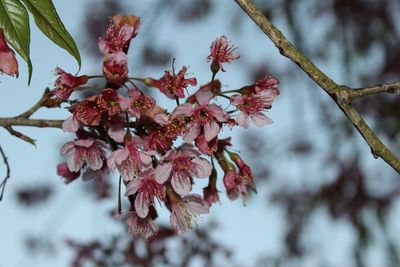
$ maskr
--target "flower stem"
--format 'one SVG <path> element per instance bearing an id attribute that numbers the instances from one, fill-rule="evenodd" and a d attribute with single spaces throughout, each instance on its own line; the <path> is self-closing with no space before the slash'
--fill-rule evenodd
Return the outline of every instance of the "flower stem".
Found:
<path id="1" fill-rule="evenodd" d="M 239 89 L 235 89 L 233 90 L 229 90 L 221 92 L 221 94 L 232 93 L 237 93 L 241 90 Z"/>
<path id="2" fill-rule="evenodd" d="M 91 76 L 87 76 L 88 79 L 103 78 L 105 77 L 102 75 L 93 75 Z"/>

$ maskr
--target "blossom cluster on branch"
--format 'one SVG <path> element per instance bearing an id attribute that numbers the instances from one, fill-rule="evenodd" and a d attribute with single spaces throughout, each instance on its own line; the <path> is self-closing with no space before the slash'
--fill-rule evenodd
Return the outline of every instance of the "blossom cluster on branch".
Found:
<path id="1" fill-rule="evenodd" d="M 177 72 L 174 65 L 160 78 L 129 78 L 127 53 L 132 39 L 137 35 L 141 19 L 135 16 L 119 15 L 113 17 L 108 28 L 106 37 L 98 40 L 100 50 L 104 55 L 102 77 L 106 78 L 107 83 L 100 93 L 81 100 L 69 100 L 71 94 L 80 86 L 86 84 L 88 80 L 100 76 L 75 76 L 58 68 L 56 72 L 58 76 L 52 92 L 59 100 L 71 104 L 68 108 L 72 116 L 64 121 L 63 130 L 76 133 L 76 139 L 68 142 L 62 146 L 61 153 L 67 160 L 57 166 L 58 173 L 69 183 L 81 175 L 95 177 L 117 170 L 126 188 L 125 194 L 131 206 L 127 222 L 130 232 L 148 239 L 157 232 L 158 227 L 154 221 L 157 216 L 156 205 L 164 205 L 170 210 L 170 224 L 179 235 L 188 232 L 195 224 L 198 217 L 209 212 L 209 207 L 213 204 L 219 202 L 216 165 L 219 165 L 224 173 L 223 181 L 228 197 L 233 200 L 241 197 L 246 198 L 249 190 L 256 191 L 251 169 L 244 162 L 238 154 L 231 151 L 230 137 L 223 139 L 218 137 L 223 128 L 231 129 L 236 126 L 249 127 L 251 120 L 257 127 L 273 123 L 264 113 L 272 107 L 272 102 L 279 93 L 278 80 L 271 75 L 236 90 L 222 91 L 220 82 L 214 78 L 220 70 L 225 71 L 223 64 L 231 62 L 240 57 L 225 36 L 217 38 L 211 45 L 207 61 L 211 63 L 210 68 L 212 76 L 211 80 L 189 95 L 187 88 L 197 86 L 197 78 L 187 76 L 188 67 L 184 66 Z M 158 89 L 167 98 L 176 102 L 176 107 L 169 111 L 143 92 L 136 84 L 138 81 L 145 86 Z M 196 179 L 208 179 L 208 186 L 203 189 L 203 196 L 192 193 L 192 186 Z M 219 98 L 230 103 L 228 110 L 216 103 Z"/>

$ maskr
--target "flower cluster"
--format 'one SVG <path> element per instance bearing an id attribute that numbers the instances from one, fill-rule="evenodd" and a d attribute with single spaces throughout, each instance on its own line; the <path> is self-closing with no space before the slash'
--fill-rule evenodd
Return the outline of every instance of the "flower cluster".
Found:
<path id="1" fill-rule="evenodd" d="M 56 72 L 59 76 L 56 81 L 53 94 L 60 102 L 69 103 L 68 109 L 72 115 L 63 124 L 63 130 L 76 133 L 76 139 L 68 142 L 61 148 L 61 154 L 67 157 L 65 163 L 58 164 L 58 173 L 69 183 L 88 172 L 94 177 L 118 170 L 120 178 L 126 189 L 125 195 L 130 204 L 129 216 L 127 222 L 129 231 L 148 239 L 157 232 L 158 227 L 155 221 L 157 216 L 156 207 L 164 205 L 170 210 L 170 223 L 179 235 L 186 233 L 195 225 L 198 217 L 209 212 L 209 208 L 215 203 L 219 202 L 218 178 L 217 163 L 224 173 L 223 184 L 230 199 L 246 198 L 249 190 L 256 191 L 251 168 L 244 163 L 240 156 L 230 150 L 230 138 L 221 138 L 221 130 L 238 126 L 248 128 L 251 120 L 256 126 L 262 126 L 272 122 L 264 113 L 270 109 L 275 98 L 279 94 L 278 80 L 270 75 L 253 83 L 234 90 L 222 91 L 220 82 L 215 78 L 219 70 L 225 71 L 223 65 L 239 58 L 239 54 L 234 54 L 236 48 L 231 45 L 225 36 L 218 38 L 212 43 L 210 54 L 206 59 L 211 62 L 212 79 L 189 95 L 189 90 L 198 84 L 196 78 L 187 76 L 188 67 L 184 66 L 176 73 L 174 68 L 167 70 L 161 78 L 128 78 L 127 53 L 131 40 L 137 35 L 140 22 L 138 16 L 113 16 L 105 37 L 98 40 L 100 51 L 104 53 L 103 76 L 107 81 L 106 87 L 97 95 L 93 95 L 81 100 L 70 100 L 71 93 L 90 79 L 100 76 L 75 76 L 57 68 Z M 162 107 L 151 97 L 145 94 L 140 88 L 146 87 L 157 88 L 166 97 L 175 101 L 176 107 L 171 110 Z M 208 179 L 208 184 L 203 190 L 203 196 L 192 193 L 192 188 L 198 179 Z M 230 107 L 225 109 L 217 101 L 227 101 Z"/>

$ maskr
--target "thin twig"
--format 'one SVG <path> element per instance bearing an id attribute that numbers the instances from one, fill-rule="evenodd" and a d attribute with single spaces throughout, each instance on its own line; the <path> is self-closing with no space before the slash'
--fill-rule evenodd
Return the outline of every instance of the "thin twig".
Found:
<path id="1" fill-rule="evenodd" d="M 35 146 L 35 140 L 26 135 L 23 134 L 15 130 L 10 126 L 8 126 L 4 128 L 12 135 L 18 138 Z"/>
<path id="2" fill-rule="evenodd" d="M 7 182 L 10 177 L 10 168 L 8 160 L 0 144 L 0 153 L 3 159 L 4 164 L 6 168 L 6 175 L 2 182 L 1 182 L 0 186 L 1 190 L 0 195 L 0 201 L 2 201 L 6 185 Z"/>
<path id="3" fill-rule="evenodd" d="M 363 89 L 354 90 L 346 86 L 341 86 L 336 83 L 324 73 L 291 43 L 287 39 L 280 30 L 275 27 L 254 4 L 251 0 L 234 0 L 243 10 L 258 26 L 269 38 L 279 50 L 281 54 L 294 62 L 333 99 L 366 141 L 370 147 L 375 158 L 380 157 L 386 162 L 395 170 L 400 174 L 400 159 L 389 150 L 369 127 L 357 111 L 350 102 L 353 98 L 354 92 L 363 92 L 366 96 L 368 92 L 375 91 L 375 93 L 384 89 L 367 89 L 366 87 L 364 92 Z"/>
<path id="4" fill-rule="evenodd" d="M 35 112 L 42 107 L 43 107 L 44 103 L 53 95 L 49 92 L 51 91 L 47 88 L 46 88 L 42 96 L 36 104 L 28 110 L 24 112 L 18 116 L 16 117 L 30 118 L 31 115 Z"/>
<path id="5" fill-rule="evenodd" d="M 370 95 L 374 94 L 383 93 L 399 94 L 400 92 L 400 82 L 393 82 L 395 83 L 391 83 L 370 87 L 360 88 L 356 88 L 351 91 L 350 92 L 350 99 L 353 99 Z"/>

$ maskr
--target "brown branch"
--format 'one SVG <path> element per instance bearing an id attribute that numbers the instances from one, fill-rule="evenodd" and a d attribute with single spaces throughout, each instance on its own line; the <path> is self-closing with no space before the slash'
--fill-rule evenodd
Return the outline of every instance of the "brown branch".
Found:
<path id="1" fill-rule="evenodd" d="M 281 54 L 294 62 L 315 82 L 328 94 L 329 94 L 343 112 L 360 133 L 370 147 L 375 158 L 380 157 L 386 162 L 395 170 L 400 173 L 400 159 L 388 149 L 366 123 L 356 109 L 352 106 L 350 101 L 359 95 L 361 96 L 390 90 L 384 86 L 375 87 L 358 89 L 354 90 L 346 86 L 340 86 L 331 79 L 324 73 L 312 62 L 292 44 L 287 39 L 280 30 L 275 27 L 254 4 L 251 0 L 234 0 L 243 10 L 258 26 L 269 38 L 279 50 Z M 399 88 L 395 86 L 395 91 Z"/>
<path id="2" fill-rule="evenodd" d="M 0 194 L 0 201 L 2 201 L 4 193 L 4 192 L 6 185 L 7 182 L 10 177 L 10 168 L 8 160 L 1 146 L 0 147 L 0 155 L 2 156 L 4 164 L 6 168 L 6 175 L 2 182 L 0 184 L 1 191 Z"/>
<path id="3" fill-rule="evenodd" d="M 35 145 L 35 140 L 17 131 L 12 128 L 14 126 L 27 126 L 44 128 L 45 127 L 61 128 L 63 121 L 61 120 L 29 119 L 36 111 L 43 107 L 52 108 L 60 106 L 61 102 L 58 98 L 52 98 L 53 95 L 50 90 L 46 88 L 42 96 L 34 106 L 19 115 L 14 117 L 0 118 L 0 126 L 6 129 L 10 134 L 27 142 L 31 144 Z"/>
<path id="4" fill-rule="evenodd" d="M 8 126 L 4 128 L 12 135 L 18 138 L 35 146 L 35 140 L 26 135 L 23 134 L 15 130 L 10 126 Z"/>
<path id="5" fill-rule="evenodd" d="M 32 114 L 42 107 L 45 106 L 46 102 L 49 100 L 52 95 L 50 92 L 51 91 L 47 88 L 46 88 L 42 96 L 36 104 L 28 110 L 24 112 L 18 116 L 17 117 L 29 118 Z"/>
<path id="6" fill-rule="evenodd" d="M 357 88 L 353 89 L 350 93 L 350 99 L 353 99 L 370 95 L 375 94 L 381 93 L 400 94 L 400 82 L 393 82 L 395 83 L 390 83 L 371 87 Z"/>
<path id="7" fill-rule="evenodd" d="M 29 119 L 22 117 L 10 117 L 8 118 L 0 118 L 0 127 L 22 126 L 27 126 L 43 128 L 49 127 L 52 128 L 62 128 L 62 126 L 63 120 L 56 120 L 36 119 Z"/>

